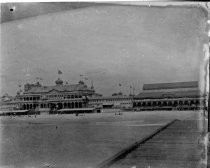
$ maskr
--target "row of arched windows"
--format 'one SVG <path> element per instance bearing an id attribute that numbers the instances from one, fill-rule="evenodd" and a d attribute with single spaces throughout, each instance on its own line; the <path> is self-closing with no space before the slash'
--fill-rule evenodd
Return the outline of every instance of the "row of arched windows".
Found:
<path id="1" fill-rule="evenodd" d="M 133 105 L 134 107 L 147 106 L 174 106 L 174 107 L 182 105 L 187 105 L 189 106 L 198 105 L 200 104 L 199 100 L 188 100 L 184 101 L 148 101 L 134 102 Z"/>
<path id="2" fill-rule="evenodd" d="M 72 94 L 74 95 L 47 95 L 48 98 L 58 98 L 69 99 L 73 99 L 82 98 L 82 95 Z"/>
<path id="3" fill-rule="evenodd" d="M 21 97 L 20 100 L 23 101 L 33 101 L 40 100 L 40 97 L 38 96 L 35 96 L 31 97 Z"/>
<path id="4" fill-rule="evenodd" d="M 82 95 L 72 94 L 74 95 L 46 95 L 46 97 L 52 99 L 56 98 L 63 99 L 73 99 L 82 98 Z M 20 100 L 23 101 L 36 101 L 40 100 L 40 96 L 28 96 L 26 97 L 21 97 Z"/>
<path id="5" fill-rule="evenodd" d="M 22 107 L 23 110 L 29 110 L 37 108 L 37 107 L 42 108 L 52 108 L 56 109 L 71 108 L 80 108 L 84 107 L 84 103 L 82 102 L 67 102 L 63 103 L 41 103 L 40 105 L 38 104 L 23 104 Z"/>

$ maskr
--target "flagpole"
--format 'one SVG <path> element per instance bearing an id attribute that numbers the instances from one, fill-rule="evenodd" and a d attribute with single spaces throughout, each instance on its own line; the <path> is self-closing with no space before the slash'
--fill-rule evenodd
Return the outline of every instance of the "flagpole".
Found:
<path id="1" fill-rule="evenodd" d="M 119 90 L 120 92 L 118 93 L 121 93 L 121 83 L 119 83 Z"/>
<path id="2" fill-rule="evenodd" d="M 59 69 L 58 70 L 58 78 L 61 78 L 62 71 Z"/>
<path id="3" fill-rule="evenodd" d="M 133 96 L 134 94 L 134 83 L 133 85 Z"/>

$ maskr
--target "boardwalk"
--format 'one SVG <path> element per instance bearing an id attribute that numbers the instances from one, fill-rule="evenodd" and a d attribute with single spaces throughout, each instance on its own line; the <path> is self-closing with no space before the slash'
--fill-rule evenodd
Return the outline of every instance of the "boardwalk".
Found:
<path id="1" fill-rule="evenodd" d="M 199 142 L 201 135 L 199 128 L 198 121 L 187 120 L 185 121 L 176 120 L 176 121 L 144 143 L 138 145 L 138 147 L 120 159 L 116 159 L 112 158 L 106 162 L 102 163 L 99 167 L 122 168 L 178 168 L 196 168 L 201 167 L 200 163 L 202 155 L 203 149 Z M 120 158 L 119 156 L 116 157 Z"/>

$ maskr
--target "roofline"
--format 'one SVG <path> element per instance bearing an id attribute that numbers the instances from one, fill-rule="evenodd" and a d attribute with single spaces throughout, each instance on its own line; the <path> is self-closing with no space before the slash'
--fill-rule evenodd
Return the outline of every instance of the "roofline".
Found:
<path id="1" fill-rule="evenodd" d="M 88 99 L 110 99 L 123 98 L 133 98 L 133 96 L 129 96 L 125 97 L 127 96 L 122 97 L 112 96 L 108 97 L 91 97 Z"/>
<path id="2" fill-rule="evenodd" d="M 185 82 L 177 82 L 161 83 L 154 83 L 144 84 L 143 86 L 143 90 L 156 90 L 167 89 L 182 88 L 195 88 L 199 86 L 199 82 L 197 81 L 189 81 Z M 188 86 L 182 86 L 178 87 L 177 85 L 181 85 L 183 84 L 194 84 L 196 85 Z M 163 85 L 175 85 L 174 87 L 168 87 Z M 145 88 L 146 86 L 150 86 L 152 88 Z M 159 88 L 156 86 L 159 85 Z M 163 86 L 161 87 L 162 84 Z"/>
<path id="3" fill-rule="evenodd" d="M 25 92 L 22 94 L 38 94 L 49 93 L 54 90 L 61 93 L 65 92 L 69 92 L 82 91 L 94 91 L 92 89 L 82 90 L 76 90 L 78 89 L 70 91 L 67 90 L 61 91 L 54 89 L 51 90 L 47 92 Z"/>

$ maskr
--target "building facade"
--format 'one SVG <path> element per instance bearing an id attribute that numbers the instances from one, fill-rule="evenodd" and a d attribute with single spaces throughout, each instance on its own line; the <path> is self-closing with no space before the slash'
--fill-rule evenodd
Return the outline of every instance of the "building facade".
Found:
<path id="1" fill-rule="evenodd" d="M 59 78 L 55 81 L 55 85 L 51 86 L 43 86 L 38 82 L 35 84 L 26 84 L 24 87 L 24 91 L 22 94 L 18 94 L 16 97 L 16 103 L 21 110 L 39 110 L 37 111 L 46 110 L 46 111 L 51 110 L 70 109 L 87 108 L 88 106 L 88 101 L 87 97 L 92 96 L 95 92 L 93 87 L 88 87 L 83 81 L 79 81 L 79 83 L 77 84 L 63 84 L 63 81 Z"/>
<path id="2" fill-rule="evenodd" d="M 133 104 L 133 108 L 137 110 L 195 110 L 207 108 L 205 106 L 204 95 L 200 93 L 199 84 L 196 80 L 191 82 L 183 82 L 167 83 L 145 84 L 144 83 L 143 90 L 143 91 L 136 96 L 134 98 Z"/>
<path id="3" fill-rule="evenodd" d="M 22 110 L 44 112 L 53 112 L 53 111 L 62 113 L 87 112 L 88 110 L 93 112 L 95 110 L 97 113 L 101 109 L 107 109 L 105 111 L 109 109 L 134 110 L 138 111 L 151 110 L 193 110 L 206 109 L 205 100 L 205 95 L 200 93 L 199 84 L 197 81 L 187 82 L 163 83 L 148 84 L 144 84 L 142 92 L 135 96 L 134 95 L 128 96 L 121 94 L 123 93 L 110 96 L 103 97 L 102 95 L 96 93 L 93 86 L 89 87 L 82 81 L 80 81 L 76 84 L 63 84 L 63 81 L 59 78 L 55 81 L 55 85 L 49 86 L 43 86 L 38 82 L 34 84 L 25 84 L 23 93 L 19 92 L 16 97 L 13 97 L 6 95 L 3 96 L 0 103 L 0 111 L 7 111 Z"/>
<path id="4" fill-rule="evenodd" d="M 103 97 L 93 96 L 89 98 L 89 106 L 92 107 L 97 108 L 101 108 L 105 109 L 110 108 L 127 109 L 131 109 L 133 105 L 132 103 L 133 97 L 131 96 L 118 95 L 116 96 L 109 96 Z"/>
<path id="5" fill-rule="evenodd" d="M 2 96 L 0 102 L 0 111 L 10 111 L 14 109 L 18 108 L 17 103 L 16 105 L 15 98 L 11 96 L 10 96 L 7 94 L 6 94 Z"/>

